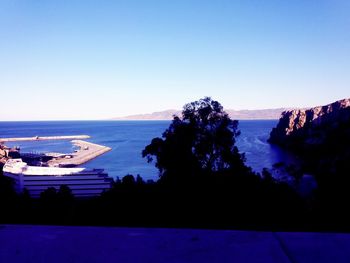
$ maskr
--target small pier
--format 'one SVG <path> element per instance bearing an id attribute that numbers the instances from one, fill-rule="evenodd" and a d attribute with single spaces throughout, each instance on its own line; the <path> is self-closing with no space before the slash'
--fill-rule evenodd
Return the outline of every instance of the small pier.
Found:
<path id="1" fill-rule="evenodd" d="M 87 162 L 111 150 L 111 148 L 104 146 L 84 141 L 80 140 L 73 140 L 72 143 L 80 149 L 77 152 L 73 153 L 67 158 L 68 157 L 63 157 L 55 158 L 51 160 L 46 163 L 50 166 L 77 166 Z"/>
<path id="2" fill-rule="evenodd" d="M 76 140 L 87 139 L 91 137 L 87 135 L 73 135 L 71 136 L 37 136 L 31 137 L 13 138 L 0 138 L 0 143 L 12 142 L 29 141 L 33 141 L 52 140 Z"/>

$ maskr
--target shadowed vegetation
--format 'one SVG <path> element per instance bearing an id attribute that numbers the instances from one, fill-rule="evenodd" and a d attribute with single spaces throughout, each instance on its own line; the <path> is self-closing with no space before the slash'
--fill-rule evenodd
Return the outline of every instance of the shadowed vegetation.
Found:
<path id="1" fill-rule="evenodd" d="M 68 188 L 63 185 L 60 190 L 48 189 L 36 200 L 30 199 L 27 193 L 17 196 L 11 189 L 9 182 L 0 183 L 0 204 L 6 216 L 2 217 L 2 223 L 21 223 L 89 225 L 107 225 L 161 227 L 225 228 L 238 229 L 281 230 L 334 230 L 348 231 L 348 223 L 337 220 L 328 221 L 316 217 L 319 213 L 320 200 L 316 194 L 308 199 L 301 198 L 289 185 L 275 180 L 266 168 L 261 175 L 255 173 L 245 165 L 244 154 L 240 153 L 235 145 L 236 139 L 239 135 L 238 122 L 230 119 L 218 102 L 209 98 L 205 98 L 185 105 L 181 116 L 175 116 L 169 127 L 160 138 L 154 138 L 141 153 L 149 162 L 154 162 L 159 171 L 159 180 L 146 182 L 139 176 L 128 175 L 115 181 L 112 188 L 99 197 L 87 199 L 75 199 Z M 299 170 L 294 169 L 295 177 L 299 176 Z M 2 175 L 0 180 L 7 180 Z"/>

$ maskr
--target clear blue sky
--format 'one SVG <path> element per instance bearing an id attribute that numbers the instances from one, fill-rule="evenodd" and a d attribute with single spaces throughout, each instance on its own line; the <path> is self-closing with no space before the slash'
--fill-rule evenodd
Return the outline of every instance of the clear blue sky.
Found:
<path id="1" fill-rule="evenodd" d="M 170 109 L 179 109 L 186 103 L 208 95 L 222 103 L 225 108 L 238 109 L 251 109 L 316 106 L 350 96 L 350 1 L 329 0 L 257 1 L 246 0 L 236 1 L 173 0 L 153 1 L 142 0 L 108 1 L 80 1 L 0 0 L 0 95 L 1 101 L 0 120 L 87 119 L 104 119 L 112 117 Z"/>

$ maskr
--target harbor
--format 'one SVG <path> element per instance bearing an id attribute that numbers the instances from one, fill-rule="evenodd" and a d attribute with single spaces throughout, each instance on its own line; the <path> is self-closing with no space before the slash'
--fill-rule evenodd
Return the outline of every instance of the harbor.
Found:
<path id="1" fill-rule="evenodd" d="M 50 157 L 46 164 L 47 166 L 56 167 L 71 167 L 78 166 L 87 162 L 111 150 L 112 148 L 81 140 L 91 138 L 87 135 L 71 135 L 69 136 L 39 136 L 31 137 L 9 138 L 0 138 L 1 150 L 0 154 L 2 158 L 6 159 L 11 157 L 11 153 L 16 152 L 16 149 L 12 149 L 5 146 L 4 144 L 8 142 L 40 141 L 49 140 L 71 140 L 72 144 L 79 149 L 72 153 L 50 153 L 37 156 L 38 158 L 43 159 L 43 157 Z M 31 154 L 23 153 L 22 156 L 31 156 Z"/>
<path id="2" fill-rule="evenodd" d="M 91 136 L 83 135 L 77 135 L 73 136 L 28 137 L 16 138 L 6 138 L 0 139 L 0 156 L 1 161 L 4 165 L 3 170 L 4 175 L 12 179 L 15 189 L 18 193 L 22 193 L 26 189 L 31 197 L 37 198 L 40 197 L 41 193 L 50 187 L 52 187 L 58 190 L 64 185 L 69 187 L 75 197 L 87 197 L 96 196 L 109 189 L 113 180 L 104 169 L 90 169 L 79 167 L 83 164 L 111 150 L 111 148 L 93 143 L 76 139 L 89 138 Z M 19 147 L 11 148 L 7 147 L 3 142 L 11 142 L 49 140 L 67 140 L 68 138 L 71 142 L 78 149 L 71 153 L 59 153 L 55 152 L 47 153 L 21 153 Z"/>

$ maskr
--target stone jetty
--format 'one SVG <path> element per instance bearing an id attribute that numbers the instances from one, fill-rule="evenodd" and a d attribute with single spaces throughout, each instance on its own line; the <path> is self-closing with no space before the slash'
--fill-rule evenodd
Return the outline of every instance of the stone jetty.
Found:
<path id="1" fill-rule="evenodd" d="M 83 139 L 87 139 L 91 137 L 87 135 L 73 135 L 71 136 L 38 136 L 30 137 L 12 138 L 0 138 L 0 143 L 12 142 L 29 141 L 33 141 L 52 140 L 68 140 Z"/>
<path id="2" fill-rule="evenodd" d="M 77 166 L 87 162 L 111 150 L 111 148 L 93 143 L 80 140 L 73 140 L 72 142 L 75 146 L 79 147 L 79 150 L 71 154 L 68 154 L 62 157 L 54 158 L 52 160 L 48 161 L 48 165 L 51 166 L 62 166 L 60 167 L 69 166 Z"/>

